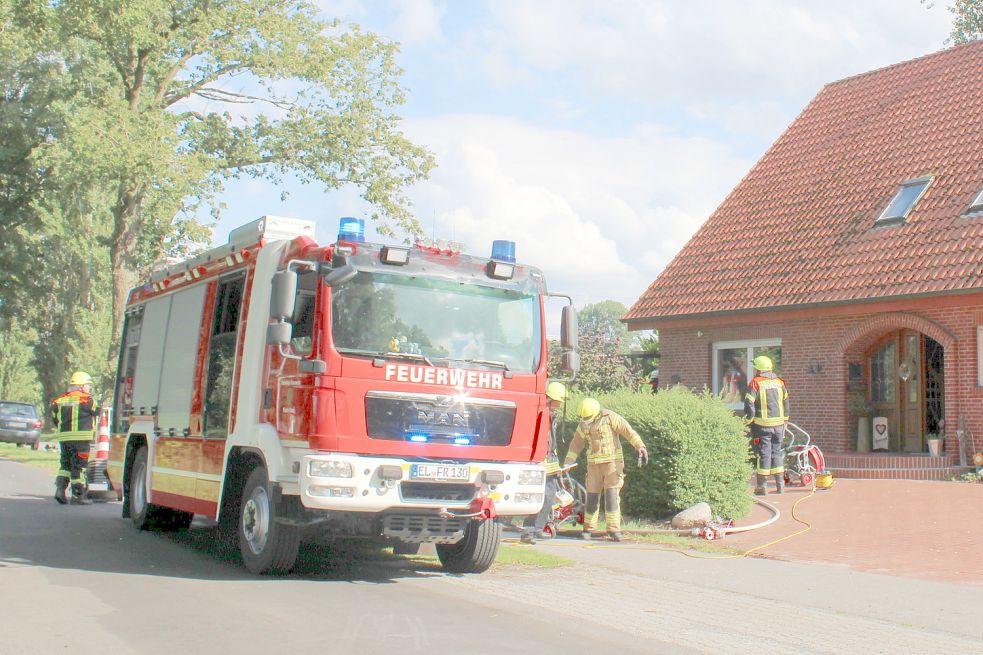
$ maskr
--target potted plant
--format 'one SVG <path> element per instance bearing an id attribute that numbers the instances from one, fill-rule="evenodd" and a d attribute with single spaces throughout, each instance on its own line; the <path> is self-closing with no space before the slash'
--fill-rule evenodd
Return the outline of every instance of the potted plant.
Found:
<path id="1" fill-rule="evenodd" d="M 937 433 L 928 433 L 926 436 L 926 442 L 928 449 L 929 455 L 935 457 L 939 456 L 942 452 L 942 437 Z"/>
<path id="2" fill-rule="evenodd" d="M 857 418 L 857 452 L 865 453 L 871 451 L 871 418 L 874 412 L 874 408 L 872 403 L 868 401 L 864 393 L 857 393 L 852 396 L 850 403 L 851 411 Z"/>

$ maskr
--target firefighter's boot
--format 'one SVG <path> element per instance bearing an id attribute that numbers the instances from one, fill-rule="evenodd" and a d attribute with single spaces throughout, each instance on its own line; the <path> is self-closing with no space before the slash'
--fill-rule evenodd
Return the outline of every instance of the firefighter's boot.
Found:
<path id="1" fill-rule="evenodd" d="M 609 488 L 604 490 L 605 516 L 609 537 L 614 541 L 622 541 L 621 524 L 620 501 L 618 488 Z"/>
<path id="2" fill-rule="evenodd" d="M 76 505 L 91 505 L 92 501 L 89 498 L 84 485 L 80 483 L 72 483 L 72 497 L 69 504 Z"/>
<path id="3" fill-rule="evenodd" d="M 760 473 L 756 475 L 756 479 L 754 491 L 754 494 L 759 496 L 766 495 L 767 491 L 766 487 L 767 481 L 767 476 Z"/>
<path id="4" fill-rule="evenodd" d="M 776 493 L 780 494 L 784 493 L 784 488 L 785 484 L 784 479 L 784 473 L 777 473 L 773 476 L 775 481 L 776 487 Z"/>
<path id="5" fill-rule="evenodd" d="M 66 497 L 66 492 L 69 482 L 69 478 L 62 476 L 56 476 L 56 489 L 54 495 L 54 499 L 60 504 L 66 504 L 68 501 Z"/>

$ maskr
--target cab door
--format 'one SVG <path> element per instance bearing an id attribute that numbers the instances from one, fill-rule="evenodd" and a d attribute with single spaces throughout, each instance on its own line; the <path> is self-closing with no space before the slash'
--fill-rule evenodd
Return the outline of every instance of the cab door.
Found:
<path id="1" fill-rule="evenodd" d="M 195 491 L 199 512 L 207 516 L 217 517 L 224 463 L 226 442 L 233 419 L 232 405 L 239 372 L 236 364 L 241 330 L 241 318 L 246 281 L 245 270 L 218 279 L 211 312 L 208 318 L 207 345 L 205 349 L 201 409 L 198 421 L 201 435 L 200 461 Z"/>

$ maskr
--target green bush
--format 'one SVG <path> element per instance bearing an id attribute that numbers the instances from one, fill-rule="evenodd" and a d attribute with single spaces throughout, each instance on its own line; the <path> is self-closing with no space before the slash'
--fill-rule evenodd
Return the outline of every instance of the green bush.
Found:
<path id="1" fill-rule="evenodd" d="M 627 478 L 622 495 L 623 513 L 635 517 L 663 518 L 699 502 L 709 503 L 715 515 L 738 519 L 748 514 L 752 503 L 748 484 L 752 471 L 749 456 L 747 430 L 744 420 L 737 416 L 716 397 L 709 393 L 695 394 L 681 386 L 654 394 L 623 390 L 596 397 L 603 406 L 623 416 L 641 436 L 649 452 L 650 464 L 639 469 L 632 448 L 624 442 Z M 567 417 L 574 417 L 580 397 L 567 402 Z M 569 422 L 565 443 L 569 443 L 576 425 Z M 581 478 L 585 467 L 581 465 L 576 470 Z"/>

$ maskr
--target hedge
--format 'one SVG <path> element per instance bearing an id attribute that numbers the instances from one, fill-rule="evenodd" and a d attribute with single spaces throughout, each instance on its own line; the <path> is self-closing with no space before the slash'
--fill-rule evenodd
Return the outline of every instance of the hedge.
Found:
<path id="1" fill-rule="evenodd" d="M 696 394 L 682 387 L 675 387 L 655 394 L 622 390 L 595 397 L 603 406 L 623 416 L 641 436 L 649 452 L 650 462 L 646 467 L 637 468 L 637 457 L 625 442 L 626 480 L 622 495 L 622 512 L 631 517 L 665 518 L 698 502 L 708 502 L 715 515 L 730 518 L 741 518 L 749 513 L 752 503 L 748 482 L 752 473 L 746 424 L 710 392 Z M 576 395 L 567 402 L 565 440 L 568 445 L 576 426 L 575 412 L 582 396 Z M 575 473 L 582 481 L 585 469 L 583 454 Z"/>

